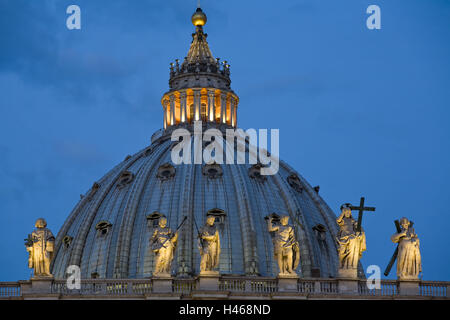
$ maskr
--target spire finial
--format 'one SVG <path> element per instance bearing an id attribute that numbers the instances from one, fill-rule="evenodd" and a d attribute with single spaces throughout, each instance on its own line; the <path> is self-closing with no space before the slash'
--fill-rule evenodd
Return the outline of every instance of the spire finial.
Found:
<path id="1" fill-rule="evenodd" d="M 206 24 L 207 20 L 207 18 L 205 14 L 203 12 L 199 5 L 201 3 L 199 2 L 198 1 L 198 6 L 196 10 L 192 16 L 191 20 L 195 27 L 196 26 L 200 26 L 200 27 Z"/>
<path id="2" fill-rule="evenodd" d="M 202 7 L 200 5 L 200 0 L 197 0 L 197 8 L 198 8 Z"/>

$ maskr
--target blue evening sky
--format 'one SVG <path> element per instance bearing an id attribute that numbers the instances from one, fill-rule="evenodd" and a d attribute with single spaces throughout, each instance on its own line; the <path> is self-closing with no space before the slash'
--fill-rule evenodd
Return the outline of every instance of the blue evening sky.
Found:
<path id="1" fill-rule="evenodd" d="M 358 203 L 360 196 L 366 196 L 366 204 L 376 206 L 376 211 L 363 217 L 368 246 L 362 260 L 364 266 L 378 264 L 383 271 L 395 248 L 389 237 L 395 230 L 393 220 L 405 216 L 413 220 L 421 242 L 424 280 L 450 280 L 450 212 L 449 208 L 450 178 L 450 1 L 442 0 L 285 0 L 281 1 L 203 0 L 202 6 L 209 20 L 205 28 L 213 55 L 231 61 L 232 87 L 239 96 L 238 123 L 241 128 L 280 128 L 281 156 L 313 185 L 321 185 L 320 193 L 336 213 L 343 202 Z M 151 134 L 162 126 L 161 96 L 168 88 L 169 62 L 186 56 L 194 29 L 189 19 L 196 6 L 196 0 L 100 0 L 0 0 L 0 215 L 0 281 L 26 279 L 30 276 L 23 239 L 31 232 L 38 217 L 45 217 L 51 230 L 56 234 L 73 207 L 94 182 L 127 156 L 149 145 Z M 80 5 L 82 12 L 82 29 L 70 31 L 66 28 L 66 7 L 71 4 Z M 371 4 L 380 5 L 382 13 L 382 30 L 366 29 L 366 8 Z M 394 268 L 389 278 L 396 277 Z"/>

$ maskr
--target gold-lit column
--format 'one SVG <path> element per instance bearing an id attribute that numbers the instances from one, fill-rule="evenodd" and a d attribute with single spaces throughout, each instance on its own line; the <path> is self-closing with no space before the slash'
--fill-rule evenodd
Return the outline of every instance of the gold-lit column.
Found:
<path id="1" fill-rule="evenodd" d="M 177 124 L 181 123 L 181 101 L 179 92 L 177 92 L 177 93 L 175 96 L 175 124 Z"/>
<path id="2" fill-rule="evenodd" d="M 168 121 L 168 100 L 163 100 L 163 111 L 164 115 L 163 117 L 164 125 L 164 129 L 168 128 L 167 127 Z"/>
<path id="3" fill-rule="evenodd" d="M 235 100 L 233 96 L 230 96 L 230 122 L 231 126 L 234 126 L 234 106 Z"/>
<path id="4" fill-rule="evenodd" d="M 227 102 L 227 98 L 225 93 L 221 93 L 221 107 L 220 105 L 221 111 L 221 123 L 226 123 L 226 116 Z"/>
<path id="5" fill-rule="evenodd" d="M 236 127 L 237 127 L 237 113 L 238 101 L 239 100 L 235 99 L 234 108 L 234 114 L 233 116 L 234 122 L 233 126 Z"/>
<path id="6" fill-rule="evenodd" d="M 210 122 L 213 122 L 215 117 L 215 100 L 214 91 L 212 90 L 208 90 L 208 110 L 209 116 L 208 118 Z"/>
<path id="7" fill-rule="evenodd" d="M 181 119 L 180 119 L 182 123 L 186 122 L 187 116 L 186 117 L 187 111 L 186 107 L 187 103 L 187 96 L 185 91 L 182 91 L 180 94 L 180 101 L 181 115 Z"/>
<path id="8" fill-rule="evenodd" d="M 200 121 L 200 106 L 201 102 L 200 97 L 200 90 L 196 89 L 195 91 L 194 89 L 194 108 L 195 112 L 194 115 L 194 119 L 198 121 L 199 119 Z"/>
<path id="9" fill-rule="evenodd" d="M 170 125 L 174 125 L 175 123 L 175 98 L 174 94 L 172 94 L 169 96 L 170 102 Z"/>
<path id="10" fill-rule="evenodd" d="M 205 119 L 207 123 L 209 116 L 208 117 L 209 112 L 209 108 L 208 107 L 209 103 L 208 98 L 208 94 L 206 90 L 206 93 L 202 93 L 201 91 L 200 102 L 200 106 L 201 120 Z M 205 114 L 203 117 L 203 112 L 202 107 L 203 101 L 205 101 Z"/>

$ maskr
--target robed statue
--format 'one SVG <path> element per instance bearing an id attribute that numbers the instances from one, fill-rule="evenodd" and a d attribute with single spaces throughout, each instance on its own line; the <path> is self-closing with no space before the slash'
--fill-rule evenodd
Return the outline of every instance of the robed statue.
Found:
<path id="1" fill-rule="evenodd" d="M 26 248 L 29 254 L 28 265 L 29 269 L 34 269 L 34 277 L 52 277 L 50 270 L 50 265 L 53 257 L 54 247 L 55 238 L 50 230 L 46 228 L 47 224 L 44 218 L 39 218 L 35 224 L 36 229 L 30 234 L 28 236 L 25 243 Z"/>
<path id="2" fill-rule="evenodd" d="M 151 247 L 156 256 L 154 276 L 170 276 L 171 270 L 171 265 L 174 257 L 174 253 L 176 248 L 178 236 L 178 232 L 173 232 L 167 225 L 167 220 L 164 216 L 159 219 L 159 226 L 155 229 L 150 241 Z"/>
<path id="3" fill-rule="evenodd" d="M 206 224 L 199 230 L 198 241 L 198 247 L 201 255 L 200 270 L 200 274 L 211 273 L 216 273 L 215 269 L 219 267 L 220 247 L 220 238 L 219 231 L 214 224 L 215 220 L 215 216 L 208 216 L 206 220 Z"/>
<path id="4" fill-rule="evenodd" d="M 365 234 L 362 228 L 358 231 L 357 221 L 352 216 L 351 209 L 347 206 L 342 206 L 340 215 L 337 219 L 337 224 L 339 225 L 340 229 L 337 236 L 339 263 L 339 268 L 338 272 L 340 276 L 356 278 L 357 274 L 358 263 L 363 253 L 366 249 L 366 241 Z"/>
<path id="5" fill-rule="evenodd" d="M 280 224 L 273 224 L 273 217 L 270 217 L 268 221 L 268 231 L 272 233 L 274 248 L 274 255 L 279 267 L 279 276 L 297 276 L 296 269 L 298 266 L 300 260 L 299 247 L 298 241 L 296 239 L 293 227 L 289 225 L 289 216 L 282 216 L 280 219 Z"/>
<path id="6" fill-rule="evenodd" d="M 399 280 L 413 280 L 418 279 L 419 274 L 422 270 L 420 248 L 420 242 L 418 237 L 407 218 L 404 217 L 400 219 L 400 232 L 394 234 L 391 237 L 392 242 L 398 243 L 397 270 L 397 276 Z"/>

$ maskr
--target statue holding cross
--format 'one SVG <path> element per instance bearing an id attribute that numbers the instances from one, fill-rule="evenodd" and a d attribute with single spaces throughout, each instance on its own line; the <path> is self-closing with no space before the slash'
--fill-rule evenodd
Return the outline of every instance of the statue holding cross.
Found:
<path id="1" fill-rule="evenodd" d="M 361 198 L 360 207 L 355 207 L 348 203 L 341 206 L 341 213 L 337 220 L 340 230 L 337 237 L 339 262 L 338 276 L 344 278 L 357 278 L 357 272 L 358 264 L 363 252 L 366 250 L 366 243 L 365 234 L 361 226 L 363 211 L 375 211 L 375 208 L 371 207 L 364 207 L 364 198 Z M 352 210 L 359 210 L 358 222 L 352 216 Z"/>
<path id="2" fill-rule="evenodd" d="M 395 221 L 397 232 L 391 236 L 391 241 L 399 244 L 385 272 L 386 277 L 387 276 L 396 258 L 397 260 L 397 276 L 399 280 L 417 280 L 420 272 L 422 271 L 420 248 L 420 241 L 413 227 L 413 222 L 404 217 L 399 221 Z"/>

